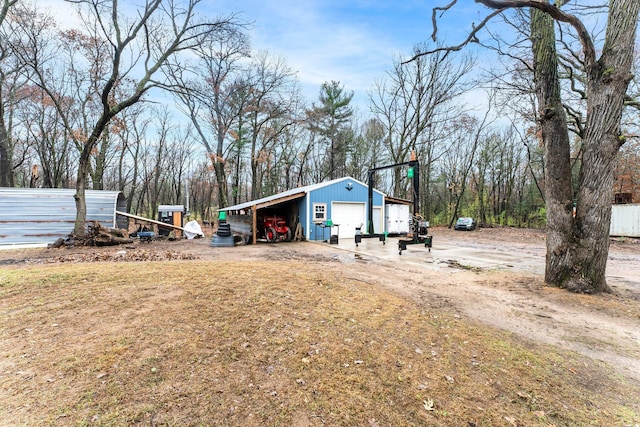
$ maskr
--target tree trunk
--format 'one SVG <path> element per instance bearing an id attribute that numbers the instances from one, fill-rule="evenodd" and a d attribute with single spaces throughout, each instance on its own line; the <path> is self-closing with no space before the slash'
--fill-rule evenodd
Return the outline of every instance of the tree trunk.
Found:
<path id="1" fill-rule="evenodd" d="M 577 200 L 575 226 L 576 241 L 572 244 L 573 275 L 564 285 L 570 290 L 585 293 L 593 293 L 610 291 L 605 279 L 605 271 L 609 248 L 609 236 L 615 165 L 617 155 L 625 140 L 621 134 L 620 125 L 625 96 L 629 82 L 632 78 L 631 69 L 633 58 L 635 37 L 640 9 L 640 2 L 636 0 L 612 0 L 610 3 L 606 36 L 601 58 L 587 69 L 587 121 L 583 143 L 583 166 L 581 170 L 579 190 Z"/>
<path id="2" fill-rule="evenodd" d="M 93 188 L 95 190 L 104 190 L 104 177 L 107 160 L 107 153 L 109 146 L 109 131 L 107 127 L 100 138 L 99 148 L 95 157 L 95 164 L 93 169 L 91 173 Z"/>
<path id="3" fill-rule="evenodd" d="M 76 192 L 74 196 L 76 204 L 76 217 L 74 229 L 74 234 L 79 237 L 84 237 L 85 231 L 86 214 L 87 214 L 85 193 L 86 187 L 86 181 L 89 174 L 90 166 L 90 147 L 86 145 L 81 154 L 79 162 L 76 186 Z"/>
<path id="4" fill-rule="evenodd" d="M 13 173 L 10 144 L 9 134 L 7 130 L 4 118 L 4 109 L 2 105 L 0 105 L 0 186 L 5 187 L 13 187 Z"/>
<path id="5" fill-rule="evenodd" d="M 215 160 L 213 165 L 215 173 L 218 186 L 218 203 L 219 207 L 228 207 L 227 196 L 227 183 L 226 174 L 224 168 L 224 163 L 219 160 Z"/>
<path id="6" fill-rule="evenodd" d="M 215 158 L 212 158 L 214 170 L 218 187 L 218 207 L 228 207 L 228 195 L 227 178 L 225 169 L 224 144 L 227 130 L 220 125 L 216 133 L 217 142 L 216 149 Z M 215 100 L 216 109 L 215 111 L 217 122 L 221 124 L 224 123 L 224 118 L 221 109 L 220 93 L 216 93 Z"/>
<path id="7" fill-rule="evenodd" d="M 544 145 L 546 166 L 545 171 L 545 193 L 547 226 L 545 280 L 548 284 L 561 286 L 572 274 L 572 261 L 569 249 L 572 238 L 572 211 L 573 207 L 570 159 L 570 144 L 565 114 L 560 95 L 557 56 L 555 44 L 554 20 L 548 15 L 536 9 L 531 9 L 531 33 L 534 62 L 534 79 L 539 110 L 538 114 Z"/>
<path id="8" fill-rule="evenodd" d="M 532 38 L 534 51 L 535 79 L 540 111 L 540 118 L 545 146 L 545 194 L 547 210 L 547 258 L 545 276 L 545 282 L 576 292 L 587 293 L 610 292 L 605 276 L 609 245 L 609 233 L 613 192 L 613 172 L 617 154 L 624 141 L 620 129 L 623 102 L 628 84 L 632 77 L 630 73 L 640 4 L 637 0 L 613 0 L 610 4 L 606 37 L 600 60 L 586 58 L 587 92 L 587 120 L 582 146 L 583 154 L 578 189 L 575 220 L 573 214 L 568 132 L 565 117 L 560 100 L 552 18 L 532 9 Z"/>
<path id="9" fill-rule="evenodd" d="M 84 237 L 86 233 L 85 230 L 86 217 L 87 211 L 85 193 L 87 181 L 91 171 L 91 153 L 96 146 L 99 138 L 105 128 L 111 119 L 118 111 L 110 111 L 105 109 L 105 111 L 99 119 L 91 134 L 85 143 L 79 159 L 78 170 L 76 184 L 76 192 L 74 196 L 77 210 L 74 228 L 74 234 L 79 237 Z"/>

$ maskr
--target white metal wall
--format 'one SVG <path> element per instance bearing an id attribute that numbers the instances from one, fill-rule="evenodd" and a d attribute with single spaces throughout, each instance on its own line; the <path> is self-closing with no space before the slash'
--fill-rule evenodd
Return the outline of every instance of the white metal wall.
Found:
<path id="1" fill-rule="evenodd" d="M 613 236 L 636 237 L 640 237 L 640 205 L 634 204 L 627 204 L 623 205 L 612 205 L 612 213 L 610 229 L 610 235 Z"/>
<path id="2" fill-rule="evenodd" d="M 73 231 L 76 214 L 76 209 L 74 195 L 75 189 L 58 189 L 0 188 L 0 247 L 8 247 L 18 245 L 42 245 L 53 242 L 60 237 L 65 237 Z M 126 201 L 122 193 L 117 191 L 86 190 L 87 221 L 98 221 L 104 226 L 126 228 L 129 219 L 116 215 L 115 211 L 126 211 Z"/>

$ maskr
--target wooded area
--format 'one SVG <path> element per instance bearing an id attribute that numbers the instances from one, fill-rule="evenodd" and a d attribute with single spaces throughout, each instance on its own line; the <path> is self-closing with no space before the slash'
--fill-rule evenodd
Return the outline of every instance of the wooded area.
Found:
<path id="1" fill-rule="evenodd" d="M 565 1 L 560 7 L 533 1 L 481 1 L 489 10 L 486 20 L 470 29 L 468 41 L 451 49 L 436 43 L 436 11 L 445 12 L 457 2 L 434 9 L 434 37 L 389 60 L 391 65 L 370 90 L 368 111 L 361 111 L 352 104 L 353 92 L 328 76 L 315 101 L 302 98 L 296 74 L 281 57 L 251 50 L 244 23 L 235 16 L 215 17 L 198 15 L 199 0 L 170 3 L 154 0 L 135 12 L 119 9 L 116 1 L 81 0 L 69 3 L 69 12 L 81 15 L 82 28 L 64 29 L 36 4 L 17 0 L 2 0 L 0 59 L 0 186 L 77 188 L 79 196 L 84 188 L 120 190 L 126 195 L 128 212 L 152 216 L 160 203 L 188 204 L 197 218 L 210 220 L 216 209 L 300 186 L 348 175 L 365 182 L 370 167 L 403 162 L 414 149 L 421 163 L 420 198 L 425 217 L 435 224 L 451 224 L 457 216 L 474 216 L 480 224 L 544 227 L 552 217 L 569 230 L 575 205 L 583 234 L 607 222 L 601 208 L 615 198 L 640 202 L 633 194 L 640 181 L 639 162 L 637 80 L 631 72 L 639 65 L 637 54 L 630 57 L 631 70 L 625 74 L 615 65 L 592 73 L 604 63 L 596 61 L 595 52 L 617 41 L 605 38 L 607 29 L 626 28 L 635 42 L 637 16 L 622 0 L 600 7 Z M 541 76 L 533 77 L 543 58 L 535 55 L 537 13 L 549 17 L 550 44 L 543 48 L 557 62 L 545 65 L 558 70 L 555 105 L 540 97 Z M 626 107 L 595 134 L 589 121 L 602 106 L 592 106 L 594 81 L 619 79 L 615 90 Z M 554 166 L 547 151 L 545 123 L 552 117 L 566 127 L 563 164 Z M 400 169 L 377 175 L 376 187 L 393 197 L 408 198 L 410 181 Z M 585 154 L 594 158 L 592 147 L 614 134 L 608 159 L 582 168 Z M 567 168 L 560 186 L 566 190 L 559 200 L 550 200 L 549 177 L 559 177 L 556 167 Z M 563 211 L 563 216 L 548 217 L 549 203 Z M 599 202 L 587 197 L 597 181 Z M 496 60 L 477 63 L 479 51 Z M 621 10 L 631 20 L 625 23 L 614 12 Z M 509 31 L 491 31 L 490 21 L 495 24 Z M 474 51 L 461 48 L 474 41 Z M 602 170 L 612 173 L 603 182 Z M 597 233 L 601 241 L 604 224 Z"/>

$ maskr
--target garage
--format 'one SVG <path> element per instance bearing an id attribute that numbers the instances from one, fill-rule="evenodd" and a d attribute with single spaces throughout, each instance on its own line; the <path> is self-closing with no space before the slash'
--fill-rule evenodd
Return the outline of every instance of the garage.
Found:
<path id="1" fill-rule="evenodd" d="M 348 202 L 332 202 L 332 220 L 334 224 L 339 224 L 339 239 L 355 237 L 355 228 L 363 226 L 366 222 L 366 203 Z"/>

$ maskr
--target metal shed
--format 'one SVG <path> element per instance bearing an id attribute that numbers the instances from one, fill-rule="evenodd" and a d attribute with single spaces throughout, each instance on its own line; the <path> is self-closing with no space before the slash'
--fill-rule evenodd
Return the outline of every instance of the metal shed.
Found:
<path id="1" fill-rule="evenodd" d="M 0 248 L 5 248 L 26 245 L 45 245 L 52 242 L 61 237 L 65 237 L 73 232 L 76 215 L 76 208 L 74 196 L 76 189 L 60 189 L 0 188 Z M 128 219 L 120 215 L 116 215 L 116 211 L 126 211 L 126 201 L 122 192 L 114 191 L 87 190 L 85 195 L 87 208 L 87 221 L 98 221 L 101 225 L 112 228 L 128 228 Z"/>
<path id="2" fill-rule="evenodd" d="M 276 212 L 287 219 L 288 225 L 294 228 L 299 224 L 305 240 L 325 240 L 334 233 L 341 238 L 350 238 L 355 235 L 356 227 L 362 226 L 367 220 L 368 186 L 350 176 L 294 189 L 260 199 L 220 209 L 229 213 L 228 221 L 234 234 L 241 234 L 250 237 L 254 244 L 261 233 L 259 217 Z M 373 190 L 373 223 L 376 232 L 382 232 L 384 227 L 383 218 L 383 207 L 385 203 L 385 195 L 377 190 Z M 329 221 L 334 225 L 327 227 L 321 227 Z"/>

